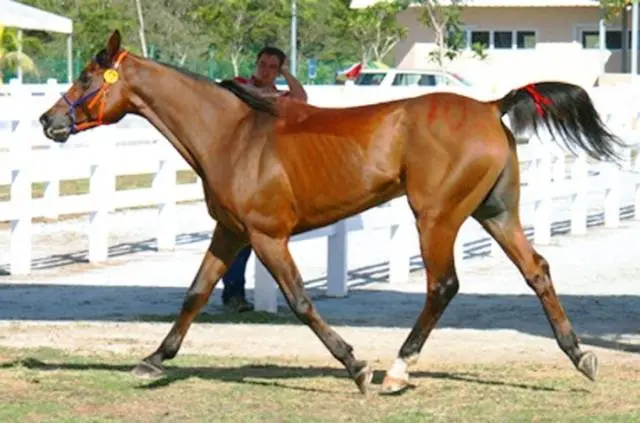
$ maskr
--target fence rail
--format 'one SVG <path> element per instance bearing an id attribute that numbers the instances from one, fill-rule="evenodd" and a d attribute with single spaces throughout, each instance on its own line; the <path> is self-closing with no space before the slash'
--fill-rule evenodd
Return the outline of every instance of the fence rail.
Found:
<path id="1" fill-rule="evenodd" d="M 37 120 L 39 114 L 53 103 L 66 86 L 52 83 L 37 87 L 13 86 L 0 97 L 0 164 L 0 185 L 10 185 L 10 199 L 0 203 L 0 220 L 11 222 L 10 271 L 14 276 L 31 273 L 32 250 L 31 245 L 32 219 L 38 217 L 55 218 L 64 214 L 87 213 L 89 217 L 88 259 L 92 264 L 108 260 L 109 214 L 116 209 L 139 206 L 156 206 L 159 220 L 155 223 L 158 249 L 174 249 L 176 240 L 177 202 L 204 199 L 200 182 L 176 184 L 176 171 L 191 169 L 159 132 L 140 118 L 128 117 L 116 125 L 101 127 L 78 135 L 66 145 L 55 144 L 44 138 Z M 605 226 L 616 227 L 620 224 L 620 211 L 623 206 L 635 206 L 635 219 L 640 218 L 640 164 L 638 148 L 626 151 L 630 154 L 622 169 L 606 163 L 593 163 L 584 156 L 570 157 L 548 140 L 531 139 L 528 144 L 519 146 L 522 183 L 521 205 L 532 210 L 522 220 L 533 227 L 535 244 L 546 244 L 550 242 L 557 200 L 568 202 L 570 229 L 573 234 L 586 234 L 589 209 L 603 209 Z M 414 226 L 406 200 L 402 197 L 332 225 L 292 237 L 294 242 L 319 237 L 327 239 L 327 296 L 341 297 L 348 294 L 347 278 L 348 260 L 347 241 L 349 233 L 358 230 L 389 229 L 389 282 L 406 281 L 408 277 Z M 611 127 L 629 139 L 635 136 L 635 117 L 626 109 L 622 121 L 617 114 L 622 100 L 597 92 L 594 96 Z M 273 280 L 259 261 L 255 261 L 255 302 L 258 310 L 276 311 L 278 291 Z M 153 174 L 151 188 L 117 190 L 115 184 L 116 175 Z M 59 181 L 89 179 L 89 193 L 80 195 L 60 195 Z M 477 232 L 463 230 L 456 243 L 456 256 L 460 256 L 462 246 L 478 237 Z M 35 181 L 46 184 L 42 198 L 33 198 L 32 185 Z M 328 99 L 326 92 L 315 99 L 311 92 L 310 103 L 339 103 L 337 98 Z M 359 98 L 364 104 L 384 97 Z M 381 95 L 398 96 L 394 93 Z"/>

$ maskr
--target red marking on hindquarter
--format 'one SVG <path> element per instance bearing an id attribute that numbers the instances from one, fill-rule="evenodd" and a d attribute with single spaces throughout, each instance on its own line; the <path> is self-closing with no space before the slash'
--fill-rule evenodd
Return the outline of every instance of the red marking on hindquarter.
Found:
<path id="1" fill-rule="evenodd" d="M 454 120 L 453 128 L 452 129 L 456 132 L 460 132 L 463 128 L 463 127 L 466 122 L 467 103 L 463 102 L 461 98 L 456 98 L 455 116 L 451 116 Z"/>
<path id="2" fill-rule="evenodd" d="M 430 107 L 428 113 L 427 120 L 429 124 L 433 123 L 437 117 L 437 107 L 435 102 L 431 102 Z"/>

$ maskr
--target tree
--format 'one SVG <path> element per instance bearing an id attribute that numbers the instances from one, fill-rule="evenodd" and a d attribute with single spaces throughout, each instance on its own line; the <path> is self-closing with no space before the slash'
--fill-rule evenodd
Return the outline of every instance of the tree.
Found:
<path id="1" fill-rule="evenodd" d="M 371 57 L 380 62 L 394 48 L 396 44 L 406 36 L 407 28 L 398 24 L 397 15 L 408 7 L 410 2 L 406 0 L 382 0 L 364 9 L 352 9 L 346 11 L 347 19 L 347 27 L 352 39 L 358 43 L 362 62 L 366 64 Z"/>
<path id="2" fill-rule="evenodd" d="M 421 0 L 420 3 L 424 9 L 419 19 L 428 27 L 434 31 L 435 37 L 436 50 L 429 53 L 429 58 L 437 63 L 440 68 L 444 68 L 447 60 L 451 61 L 460 55 L 466 41 L 462 25 L 461 14 L 463 7 L 464 0 L 451 0 L 450 5 L 446 6 L 442 5 L 439 0 Z M 482 57 L 482 48 L 478 46 L 474 46 L 474 51 Z"/>
<path id="3" fill-rule="evenodd" d="M 611 22 L 620 16 L 622 20 L 622 33 L 624 34 L 627 32 L 628 28 L 627 22 L 628 16 L 626 8 L 632 4 L 633 0 L 600 0 L 600 4 L 604 11 L 604 17 L 606 22 Z M 626 41 L 626 36 L 622 35 L 623 44 L 622 45 L 622 54 L 620 58 L 622 71 L 627 73 L 629 62 L 628 54 L 629 50 L 629 46 Z"/>
<path id="4" fill-rule="evenodd" d="M 341 53 L 348 54 L 358 54 L 353 42 L 344 42 L 352 38 L 346 36 L 348 24 L 344 18 L 349 6 L 338 0 L 298 0 L 297 12 L 298 26 L 298 38 L 297 51 L 301 56 L 310 57 L 315 57 L 319 59 L 332 59 Z M 285 0 L 288 4 L 291 0 Z M 287 19 L 291 18 L 288 13 Z M 287 30 L 291 27 L 287 26 Z"/>
<path id="5" fill-rule="evenodd" d="M 3 70 L 8 68 L 13 69 L 21 68 L 25 72 L 37 73 L 37 70 L 34 61 L 30 57 L 19 50 L 19 41 L 15 31 L 5 31 L 4 25 L 0 24 L 0 84 L 2 83 L 3 77 Z"/>
<path id="6" fill-rule="evenodd" d="M 135 7 L 131 0 L 22 0 L 23 3 L 48 11 L 68 17 L 74 21 L 74 45 L 78 58 L 84 62 L 93 57 L 97 52 L 105 47 L 106 40 L 113 30 L 119 28 L 123 36 L 125 46 L 137 53 L 141 50 L 138 48 L 139 42 L 135 29 L 137 29 L 137 20 Z M 54 54 L 60 54 L 64 52 L 64 40 L 57 38 L 51 38 L 47 35 L 41 35 L 44 39 L 48 39 L 57 47 Z"/>
<path id="7" fill-rule="evenodd" d="M 605 21 L 610 22 L 621 14 L 622 10 L 627 6 L 632 4 L 632 0 L 599 0 L 600 6 L 604 9 L 605 15 Z"/>
<path id="8" fill-rule="evenodd" d="M 234 75 L 238 76 L 240 60 L 247 51 L 247 46 L 257 39 L 268 37 L 277 32 L 283 26 L 281 8 L 277 8 L 279 1 L 267 0 L 259 2 L 248 0 L 227 0 L 218 2 L 207 2 L 197 7 L 194 15 L 195 19 L 203 34 L 209 39 L 211 44 L 226 53 L 232 63 Z"/>
<path id="9" fill-rule="evenodd" d="M 145 37 L 149 56 L 167 62 L 183 65 L 188 57 L 195 58 L 204 53 L 209 41 L 200 36 L 200 32 L 193 17 L 193 12 L 198 5 L 198 1 L 188 0 L 154 0 L 153 4 L 147 1 L 144 13 Z"/>

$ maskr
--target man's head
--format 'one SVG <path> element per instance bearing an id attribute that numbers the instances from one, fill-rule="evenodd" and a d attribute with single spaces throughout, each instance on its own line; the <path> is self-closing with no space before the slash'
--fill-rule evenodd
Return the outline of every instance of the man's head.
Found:
<path id="1" fill-rule="evenodd" d="M 255 75 L 260 82 L 266 85 L 272 85 L 280 73 L 281 68 L 286 59 L 285 53 L 281 50 L 275 47 L 264 47 L 257 55 Z"/>

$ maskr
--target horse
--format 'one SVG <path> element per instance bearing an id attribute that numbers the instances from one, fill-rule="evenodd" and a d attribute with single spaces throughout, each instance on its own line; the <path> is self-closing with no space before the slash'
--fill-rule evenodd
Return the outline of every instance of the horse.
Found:
<path id="1" fill-rule="evenodd" d="M 131 370 L 138 378 L 159 378 L 166 374 L 162 363 L 176 356 L 195 316 L 207 302 L 217 283 L 240 249 L 249 244 L 277 283 L 295 317 L 310 328 L 336 360 L 340 362 L 363 395 L 370 391 L 373 371 L 368 362 L 357 358 L 352 346 L 324 321 L 307 292 L 288 246 L 291 236 L 336 222 L 398 197 L 405 196 L 415 219 L 426 276 L 426 301 L 413 327 L 387 369 L 379 393 L 399 393 L 410 387 L 409 366 L 415 364 L 433 328 L 460 288 L 454 261 L 454 241 L 463 222 L 471 216 L 496 240 L 538 298 L 558 344 L 577 370 L 591 381 L 597 380 L 598 358 L 592 351 L 583 351 L 555 290 L 548 261 L 532 247 L 523 230 L 519 216 L 520 180 L 515 133 L 544 126 L 557 132 L 566 146 L 583 150 L 596 160 L 616 160 L 624 143 L 603 124 L 586 90 L 576 85 L 555 81 L 545 81 L 516 88 L 497 100 L 481 101 L 466 96 L 444 92 L 349 108 L 323 108 L 260 97 L 227 80 L 217 82 L 177 67 L 141 57 L 122 48 L 120 31 L 114 30 L 103 49 L 92 58 L 68 90 L 39 118 L 44 134 L 54 142 L 65 142 L 74 134 L 120 121 L 127 114 L 142 116 L 160 131 L 201 179 L 207 211 L 216 223 L 212 238 L 172 326 L 158 347 Z M 501 119 L 506 115 L 510 118 L 511 130 Z"/>

